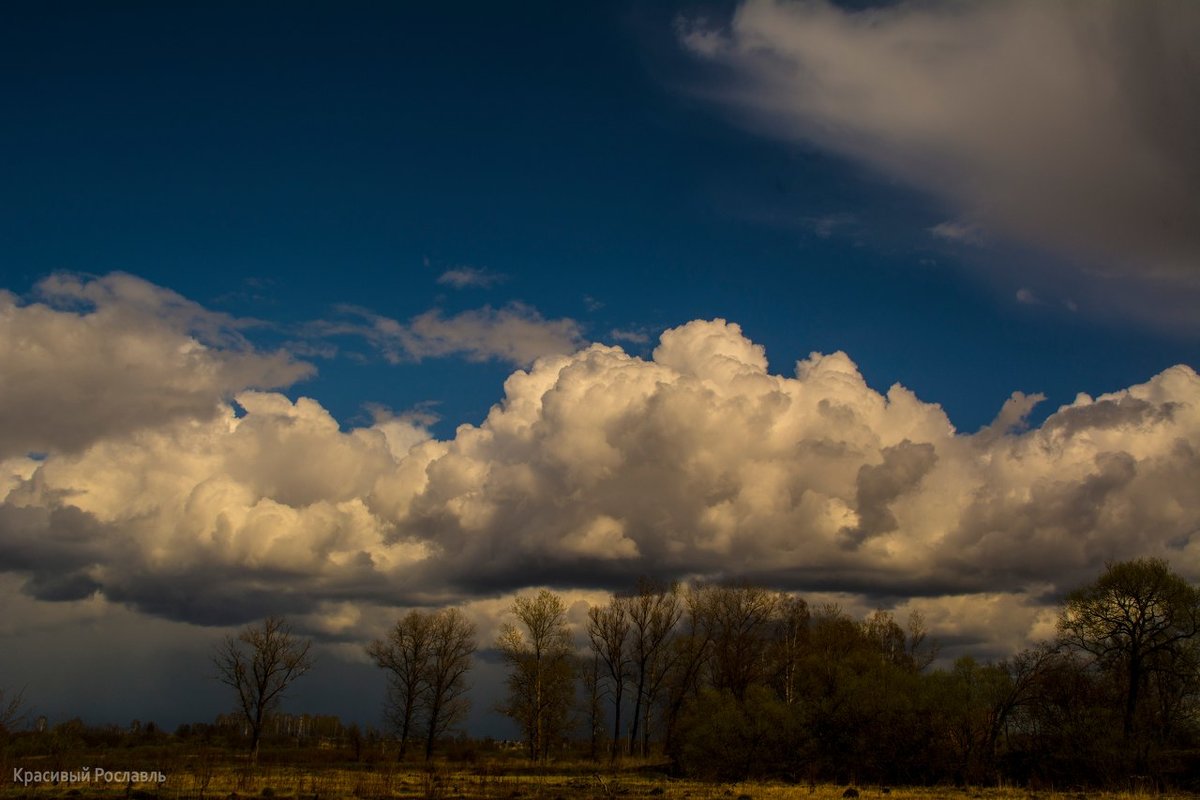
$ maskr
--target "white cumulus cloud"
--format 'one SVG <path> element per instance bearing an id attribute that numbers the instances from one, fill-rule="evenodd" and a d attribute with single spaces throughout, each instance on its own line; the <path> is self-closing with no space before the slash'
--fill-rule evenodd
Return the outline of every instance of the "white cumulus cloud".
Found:
<path id="1" fill-rule="evenodd" d="M 27 302 L 0 290 L 0 456 L 78 449 L 100 439 L 183 420 L 208 419 L 218 415 L 221 402 L 242 389 L 283 387 L 309 376 L 314 369 L 282 352 L 260 352 L 248 344 L 239 332 L 247 323 L 203 308 L 166 289 L 127 274 L 117 273 L 93 279 L 67 275 L 50 276 L 35 287 L 36 302 Z"/>
<path id="2" fill-rule="evenodd" d="M 785 375 L 770 371 L 764 350 L 730 321 L 694 321 L 665 332 L 649 359 L 601 344 L 540 359 L 506 379 L 503 396 L 480 425 L 461 425 L 450 440 L 430 437 L 420 416 L 394 418 L 382 412 L 365 427 L 344 430 L 317 401 L 248 388 L 191 412 L 151 413 L 141 425 L 99 425 L 73 447 L 32 458 L 17 450 L 0 463 L 0 570 L 21 577 L 25 594 L 47 602 L 102 598 L 170 619 L 232 625 L 273 611 L 290 613 L 324 636 L 344 639 L 376 624 L 383 608 L 434 602 L 488 603 L 524 588 L 546 584 L 581 592 L 625 588 L 636 576 L 721 578 L 743 576 L 807 593 L 852 597 L 864 608 L 885 605 L 916 608 L 949 626 L 963 609 L 985 620 L 1014 615 L 1002 633 L 1006 644 L 1045 627 L 1046 597 L 1094 577 L 1106 561 L 1144 555 L 1166 557 L 1190 579 L 1200 574 L 1200 378 L 1187 366 L 1172 367 L 1141 384 L 1094 398 L 1083 394 L 1033 428 L 1025 420 L 1041 396 L 1013 393 L 990 426 L 972 435 L 957 432 L 941 408 L 897 384 L 883 393 L 869 386 L 847 353 L 813 353 Z M 187 349 L 153 350 L 166 380 L 193 363 Z M 233 343 L 211 345 L 213 363 L 247 355 Z M 960 619 L 953 630 L 964 642 L 987 632 Z M 153 349 L 163 331 L 151 325 L 132 338 Z M 51 409 L 61 384 L 38 382 Z M 123 380 L 113 371 L 98 392 Z"/>

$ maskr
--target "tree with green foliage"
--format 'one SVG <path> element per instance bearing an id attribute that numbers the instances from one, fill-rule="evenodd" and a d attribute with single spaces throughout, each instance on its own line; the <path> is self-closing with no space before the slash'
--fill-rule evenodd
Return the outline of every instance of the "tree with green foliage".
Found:
<path id="1" fill-rule="evenodd" d="M 1012 677 L 1007 669 L 1001 665 L 979 663 L 968 655 L 955 660 L 952 670 L 935 672 L 926 677 L 925 684 L 938 737 L 937 745 L 948 757 L 948 765 L 956 784 L 991 782 L 995 777 L 996 744 L 1002 732 L 1014 689 Z"/>
<path id="2" fill-rule="evenodd" d="M 742 698 L 736 698 L 730 689 L 705 688 L 687 708 L 680 723 L 684 734 L 679 756 L 682 766 L 690 773 L 711 779 L 726 781 L 739 781 L 755 778 L 783 777 L 796 780 L 802 750 L 795 745 L 801 736 L 797 723 L 800 719 L 799 707 L 786 705 L 770 688 L 758 684 L 748 687 Z"/>

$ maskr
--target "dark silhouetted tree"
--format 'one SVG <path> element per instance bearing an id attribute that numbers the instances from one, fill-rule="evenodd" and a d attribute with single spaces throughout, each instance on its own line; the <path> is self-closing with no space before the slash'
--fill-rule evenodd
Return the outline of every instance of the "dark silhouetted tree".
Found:
<path id="1" fill-rule="evenodd" d="M 600 656 L 593 652 L 590 656 L 580 657 L 577 661 L 577 670 L 582 690 L 581 701 L 582 715 L 587 724 L 589 752 L 589 758 L 594 761 L 598 760 L 600 742 L 606 733 L 605 716 L 605 702 L 609 695 L 608 688 L 605 684 L 606 668 Z"/>
<path id="2" fill-rule="evenodd" d="M 474 626 L 458 609 L 450 608 L 432 612 L 413 610 L 401 617 L 385 639 L 372 641 L 365 649 L 377 665 L 388 673 L 388 690 L 385 702 L 385 716 L 400 740 L 399 759 L 403 760 L 407 751 L 407 743 L 419 730 L 424 740 L 425 759 L 431 758 L 435 742 L 463 718 L 469 709 L 466 678 L 476 647 Z"/>
<path id="3" fill-rule="evenodd" d="M 424 672 L 424 691 L 422 695 L 422 711 L 426 728 L 425 756 L 427 761 L 431 758 L 435 742 L 465 717 L 469 709 L 467 675 L 476 647 L 476 628 L 458 608 L 448 608 L 433 614 L 431 619 L 429 655 Z"/>
<path id="4" fill-rule="evenodd" d="M 1061 642 L 1067 646 L 1089 654 L 1100 667 L 1118 676 L 1123 688 L 1122 734 L 1127 742 L 1134 737 L 1140 704 L 1151 675 L 1156 672 L 1163 675 L 1191 658 L 1191 642 L 1200 632 L 1200 592 L 1171 570 L 1164 560 L 1146 558 L 1110 564 L 1097 580 L 1071 593 L 1057 623 Z"/>
<path id="5" fill-rule="evenodd" d="M 630 625 L 626 604 L 620 599 L 613 597 L 606 606 L 589 608 L 587 632 L 592 651 L 605 668 L 605 678 L 609 685 L 613 708 L 613 734 L 610 753 L 610 759 L 616 759 L 619 753 L 621 730 L 621 714 L 624 701 L 624 689 L 629 679 L 631 666 L 628 644 Z"/>
<path id="6" fill-rule="evenodd" d="M 407 745 L 416 729 L 418 711 L 425 685 L 426 672 L 430 657 L 432 617 L 424 611 L 412 610 L 398 620 L 386 639 L 372 641 L 365 650 L 378 666 L 388 673 L 388 686 L 384 710 L 385 718 L 400 739 L 398 759 L 403 760 L 407 751 Z"/>
<path id="7" fill-rule="evenodd" d="M 267 714 L 276 708 L 290 684 L 310 670 L 313 662 L 310 655 L 311 641 L 296 638 L 282 616 L 270 616 L 257 625 L 248 626 L 236 637 L 230 636 L 219 646 L 213 658 L 217 673 L 216 678 L 235 690 L 239 711 L 250 729 L 251 739 L 250 747 L 252 763 L 257 762 L 262 731 Z"/>
<path id="8" fill-rule="evenodd" d="M 0 740 L 24 724 L 27 716 L 24 699 L 24 692 L 0 689 Z"/>
<path id="9" fill-rule="evenodd" d="M 622 599 L 630 624 L 630 665 L 634 692 L 630 740 L 630 753 L 641 747 L 643 755 L 647 755 L 651 711 L 667 670 L 668 643 L 682 612 L 677 585 L 665 586 L 646 579 L 640 579 L 635 593 Z M 642 739 L 639 743 L 639 728 L 642 732 Z"/>

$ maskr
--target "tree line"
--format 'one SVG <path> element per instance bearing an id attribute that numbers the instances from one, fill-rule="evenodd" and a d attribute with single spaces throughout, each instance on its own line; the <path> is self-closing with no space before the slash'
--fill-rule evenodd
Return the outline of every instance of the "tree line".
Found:
<path id="1" fill-rule="evenodd" d="M 729 780 L 760 776 L 802 781 L 917 783 L 1125 784 L 1133 777 L 1196 787 L 1200 776 L 1200 593 L 1160 559 L 1111 563 L 1097 580 L 1068 594 L 1060 610 L 1056 638 L 996 663 L 981 663 L 968 656 L 934 670 L 938 651 L 918 614 L 901 623 L 884 610 L 856 620 L 835 605 L 810 606 L 802 597 L 749 584 L 678 586 L 642 581 L 632 590 L 588 610 L 585 648 L 577 649 L 570 637 L 563 600 L 547 590 L 517 601 L 512 610 L 520 626 L 505 629 L 497 643 L 509 668 L 509 695 L 502 709 L 521 726 L 530 757 L 544 759 L 569 738 L 583 735 L 592 758 L 663 755 L 682 773 Z"/>
<path id="2" fill-rule="evenodd" d="M 515 722 L 528 758 L 542 762 L 575 751 L 601 762 L 635 757 L 665 758 L 678 773 L 717 779 L 778 778 L 796 782 L 1031 784 L 1120 786 L 1136 776 L 1193 789 L 1200 779 L 1200 592 L 1159 559 L 1111 563 L 1099 578 L 1069 594 L 1060 608 L 1056 638 L 992 664 L 965 656 L 945 665 L 919 614 L 901 622 L 884 610 L 856 619 L 835 605 L 810 605 L 800 596 L 751 584 L 666 584 L 645 580 L 587 611 L 585 623 L 573 632 L 564 598 L 548 590 L 518 597 L 491 648 L 507 669 L 506 691 L 494 708 Z M 410 745 L 420 745 L 427 760 L 468 713 L 468 677 L 478 646 L 476 628 L 458 608 L 409 611 L 365 651 L 388 678 L 383 713 L 405 759 Z M 311 668 L 310 643 L 296 636 L 283 618 L 272 617 L 227 639 L 213 656 L 218 678 L 232 688 L 253 758 L 285 690 Z M 11 695 L 0 710 L 0 737 L 20 718 Z"/>

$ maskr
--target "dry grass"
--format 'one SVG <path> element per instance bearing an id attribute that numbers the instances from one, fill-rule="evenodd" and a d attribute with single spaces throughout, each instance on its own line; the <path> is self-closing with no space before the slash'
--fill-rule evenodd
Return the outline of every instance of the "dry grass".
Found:
<path id="1" fill-rule="evenodd" d="M 384 763 L 362 768 L 347 766 L 310 767 L 265 765 L 254 767 L 206 764 L 194 761 L 164 767 L 165 784 L 88 783 L 22 786 L 12 782 L 11 768 L 0 784 L 0 800 L 71 800 L 93 798 L 132 800 L 449 800 L 692 800 L 841 800 L 846 787 L 829 785 L 810 786 L 767 782 L 725 784 L 671 779 L 651 768 L 614 770 L 581 764 L 530 772 L 507 769 L 509 764 L 482 764 L 471 766 L 439 764 L 430 768 Z M 859 800 L 1145 800 L 1149 797 L 1194 797 L 1146 792 L 1036 792 L 1013 788 L 894 787 L 858 786 Z"/>

